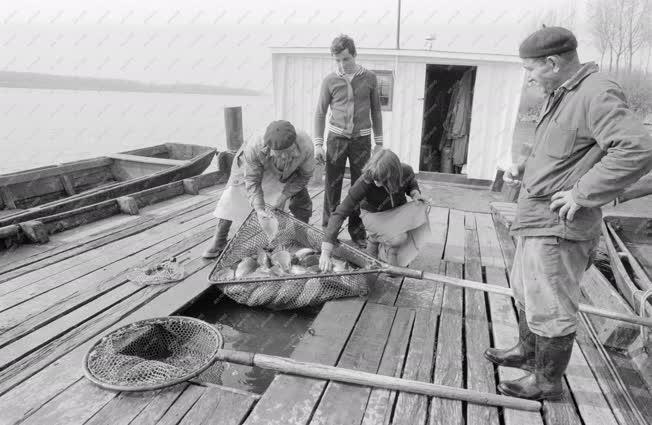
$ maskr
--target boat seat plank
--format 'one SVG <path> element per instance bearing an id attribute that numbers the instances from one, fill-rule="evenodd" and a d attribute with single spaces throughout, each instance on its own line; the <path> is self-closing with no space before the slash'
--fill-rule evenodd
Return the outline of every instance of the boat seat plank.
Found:
<path id="1" fill-rule="evenodd" d="M 465 290 L 464 315 L 464 329 L 466 353 L 467 389 L 488 393 L 496 393 L 496 384 L 494 376 L 494 366 L 483 356 L 484 350 L 490 346 L 490 338 L 486 307 L 486 294 L 480 291 Z M 479 236 L 481 224 L 477 222 L 478 214 L 466 213 L 465 267 L 465 279 L 483 283 L 481 255 L 481 241 L 487 243 L 487 238 L 481 240 Z M 496 408 L 468 403 L 466 415 L 468 425 L 499 425 L 498 409 Z M 492 240 L 489 247 L 495 247 Z"/>
<path id="2" fill-rule="evenodd" d="M 464 212 L 459 210 L 451 209 L 449 219 L 448 230 L 444 255 L 444 260 L 448 262 L 463 264 L 464 262 L 464 251 L 465 229 L 464 225 L 465 217 Z"/>
<path id="3" fill-rule="evenodd" d="M 134 155 L 124 154 L 120 154 L 117 153 L 105 155 L 110 159 L 148 164 L 166 165 L 173 166 L 180 166 L 188 164 L 191 161 L 187 160 L 180 160 L 161 158 Z"/>
<path id="4" fill-rule="evenodd" d="M 400 377 L 405 362 L 412 329 L 414 324 L 415 317 L 415 313 L 412 309 L 398 308 L 396 315 L 382 359 L 378 370 L 378 374 L 390 376 Z M 372 389 L 366 405 L 364 416 L 361 425 L 383 424 L 388 423 L 391 417 L 398 392 L 379 388 Z"/>
<path id="5" fill-rule="evenodd" d="M 415 313 L 415 319 L 404 369 L 401 378 L 428 382 L 432 382 L 433 359 L 435 355 L 436 337 L 438 325 L 438 315 L 431 310 L 417 309 Z M 418 425 L 427 423 L 428 409 L 428 396 L 403 392 L 399 391 L 394 412 L 393 425 Z M 441 262 L 441 266 L 445 267 L 445 263 Z"/>
<path id="6" fill-rule="evenodd" d="M 208 423 L 218 423 L 221 425 L 239 425 L 246 416 L 254 403 L 256 402 L 257 397 L 245 395 L 245 393 L 229 391 L 220 388 L 212 387 L 207 387 L 203 394 L 184 416 L 179 425 L 194 425 Z"/>
<path id="7" fill-rule="evenodd" d="M 493 338 L 493 347 L 506 348 L 514 346 L 518 339 L 518 330 L 517 319 L 511 299 L 502 295 L 488 293 L 490 315 L 491 317 L 491 331 Z M 535 412 L 530 412 L 514 409 L 503 409 L 503 413 L 505 425 L 519 425 L 523 424 L 534 425 L 543 425 L 543 420 L 540 414 Z M 486 279 L 487 283 L 501 286 L 508 287 L 507 279 L 504 268 L 486 267 Z M 500 381 L 512 380 L 520 378 L 525 375 L 526 372 L 516 368 L 500 367 L 496 367 Z"/>
<path id="8" fill-rule="evenodd" d="M 327 381 L 281 374 L 276 376 L 272 382 L 247 418 L 244 424 L 276 425 L 307 424 L 312 414 L 314 407 L 318 402 L 326 386 Z M 304 336 L 293 352 L 290 357 L 296 360 L 312 362 L 328 365 L 335 365 L 346 342 L 363 309 L 364 301 L 353 298 L 330 301 L 325 304 L 312 325 L 313 331 Z"/>
<path id="9" fill-rule="evenodd" d="M 383 354 L 396 313 L 397 308 L 379 304 L 367 303 L 347 343 L 337 364 L 339 367 L 373 373 L 378 371 Z M 316 425 L 337 424 L 359 425 L 363 418 L 367 402 L 371 392 L 371 387 L 335 382 L 329 382 L 309 424 Z"/>
<path id="10" fill-rule="evenodd" d="M 437 350 L 433 383 L 453 387 L 464 387 L 463 360 L 463 305 L 464 289 L 448 285 L 444 287 L 444 295 L 437 339 Z M 431 402 L 429 416 L 429 424 L 464 424 L 462 401 L 433 397 Z M 463 278 L 463 265 L 456 262 L 446 262 L 446 276 L 457 278 Z M 464 230 L 464 213 L 451 211 L 451 218 L 457 220 L 460 216 L 462 219 L 462 230 Z M 460 246 L 464 247 L 463 240 Z M 452 220 L 451 226 L 456 221 Z"/>

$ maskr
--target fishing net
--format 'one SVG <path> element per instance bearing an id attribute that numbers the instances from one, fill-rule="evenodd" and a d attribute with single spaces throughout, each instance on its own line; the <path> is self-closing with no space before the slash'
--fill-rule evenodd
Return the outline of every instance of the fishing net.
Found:
<path id="1" fill-rule="evenodd" d="M 185 275 L 185 268 L 175 260 L 177 259 L 173 257 L 162 261 L 156 265 L 144 267 L 136 267 L 127 272 L 126 277 L 131 281 L 140 285 L 155 285 L 176 282 L 184 279 Z"/>
<path id="2" fill-rule="evenodd" d="M 197 319 L 173 316 L 146 320 L 127 325 L 105 336 L 90 349 L 84 360 L 84 372 L 91 381 L 105 388 L 124 391 L 152 390 L 187 380 L 202 372 L 210 366 L 217 351 L 223 346 L 223 339 L 219 331 L 210 325 Z"/>
<path id="3" fill-rule="evenodd" d="M 252 212 L 229 242 L 218 259 L 209 277 L 210 282 L 219 285 L 221 291 L 236 302 L 248 306 L 262 306 L 275 310 L 293 309 L 319 305 L 329 300 L 345 297 L 362 296 L 368 294 L 368 285 L 377 278 L 377 274 L 370 271 L 377 262 L 374 258 L 346 244 L 340 244 L 333 252 L 334 261 L 338 261 L 342 266 L 339 270 L 332 273 L 321 273 L 318 268 L 319 252 L 324 236 L 323 232 L 298 220 L 286 213 L 276 210 L 272 212 L 278 223 L 278 230 L 271 241 L 261 228 L 256 213 Z M 237 275 L 238 267 L 243 260 L 252 262 L 264 252 L 272 256 L 284 250 L 292 256 L 293 265 L 301 266 L 304 273 L 293 274 L 281 273 L 276 275 L 255 270 L 241 276 Z M 294 253 L 310 248 L 314 253 L 300 258 L 294 257 Z"/>

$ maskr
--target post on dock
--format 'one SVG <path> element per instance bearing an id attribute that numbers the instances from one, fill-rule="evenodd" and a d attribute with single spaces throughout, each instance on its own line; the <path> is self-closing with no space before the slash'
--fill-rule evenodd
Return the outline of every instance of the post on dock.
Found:
<path id="1" fill-rule="evenodd" d="M 243 142 L 242 109 L 243 108 L 239 106 L 234 107 L 224 107 L 225 130 L 227 151 L 219 152 L 217 156 L 218 170 L 228 174 L 230 172 L 231 166 L 235 152 L 242 146 Z"/>

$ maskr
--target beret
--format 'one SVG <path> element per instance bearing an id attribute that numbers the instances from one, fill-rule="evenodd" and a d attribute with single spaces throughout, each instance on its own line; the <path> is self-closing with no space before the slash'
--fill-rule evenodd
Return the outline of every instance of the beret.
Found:
<path id="1" fill-rule="evenodd" d="M 577 49 L 577 40 L 573 33 L 567 29 L 562 27 L 545 27 L 528 36 L 521 44 L 519 48 L 519 56 L 524 59 L 529 58 L 538 58 L 563 53 Z"/>
<path id="2" fill-rule="evenodd" d="M 292 146 L 296 140 L 296 132 L 294 127 L 290 122 L 282 120 L 274 121 L 269 124 L 264 135 L 264 141 L 266 146 L 273 150 L 283 150 Z"/>

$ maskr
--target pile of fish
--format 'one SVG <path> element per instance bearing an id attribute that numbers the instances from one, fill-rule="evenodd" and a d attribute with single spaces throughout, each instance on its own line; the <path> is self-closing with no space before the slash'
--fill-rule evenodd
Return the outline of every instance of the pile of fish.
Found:
<path id="1" fill-rule="evenodd" d="M 217 280 L 224 281 L 243 279 L 270 278 L 294 275 L 308 275 L 321 273 L 319 266 L 320 253 L 314 249 L 302 247 L 280 247 L 271 251 L 260 248 L 255 255 L 245 257 L 231 267 L 220 270 L 216 276 Z M 333 272 L 343 272 L 354 268 L 346 261 L 332 256 Z"/>

